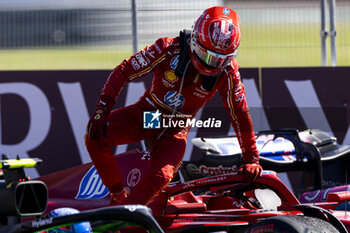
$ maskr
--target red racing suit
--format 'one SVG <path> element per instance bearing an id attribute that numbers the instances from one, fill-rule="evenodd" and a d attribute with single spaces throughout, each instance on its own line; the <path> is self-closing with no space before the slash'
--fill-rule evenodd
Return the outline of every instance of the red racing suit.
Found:
<path id="1" fill-rule="evenodd" d="M 115 161 L 110 146 L 134 142 L 146 139 L 151 142 L 151 166 L 147 173 L 133 190 L 128 198 L 127 203 L 147 204 L 155 194 L 171 180 L 174 172 L 181 163 L 185 150 L 187 133 L 189 129 L 185 127 L 176 127 L 165 130 L 159 129 L 143 129 L 142 112 L 159 110 L 163 113 L 181 115 L 186 118 L 193 118 L 201 107 L 218 91 L 222 98 L 224 106 L 228 113 L 242 150 L 244 163 L 258 162 L 259 158 L 257 151 L 255 137 L 251 119 L 245 96 L 245 90 L 240 77 L 238 62 L 234 58 L 230 65 L 226 67 L 217 79 L 210 91 L 203 88 L 203 78 L 212 78 L 201 76 L 189 62 L 188 69 L 183 78 L 175 75 L 175 70 L 178 64 L 180 55 L 180 37 L 171 38 L 167 37 L 158 39 L 155 43 L 145 48 L 120 64 L 113 70 L 103 88 L 102 93 L 112 97 L 116 98 L 127 83 L 143 77 L 152 72 L 154 76 L 151 85 L 136 104 L 112 111 L 109 115 L 109 123 L 107 135 L 100 140 L 96 141 L 86 139 L 86 144 L 92 160 L 104 183 L 111 192 L 121 191 L 121 176 L 118 172 L 118 166 Z"/>

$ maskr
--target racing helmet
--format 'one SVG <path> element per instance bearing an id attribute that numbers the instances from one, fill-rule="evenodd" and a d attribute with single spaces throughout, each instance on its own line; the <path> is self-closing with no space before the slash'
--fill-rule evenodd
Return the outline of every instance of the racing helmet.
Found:
<path id="1" fill-rule="evenodd" d="M 57 228 L 48 230 L 47 233 L 91 233 L 93 232 L 91 226 L 89 222 L 80 222 L 82 223 L 78 223 L 67 226 Z M 51 211 L 48 215 L 49 217 L 53 217 L 64 216 L 79 213 L 79 210 L 72 208 L 65 207 L 61 208 L 58 208 Z"/>
<path id="2" fill-rule="evenodd" d="M 190 55 L 193 65 L 199 73 L 208 76 L 214 76 L 219 74 L 232 60 L 236 54 L 236 50 L 240 43 L 241 38 L 240 25 L 240 19 L 237 13 L 230 8 L 217 6 L 205 10 L 199 18 L 195 21 L 192 31 L 190 41 Z"/>

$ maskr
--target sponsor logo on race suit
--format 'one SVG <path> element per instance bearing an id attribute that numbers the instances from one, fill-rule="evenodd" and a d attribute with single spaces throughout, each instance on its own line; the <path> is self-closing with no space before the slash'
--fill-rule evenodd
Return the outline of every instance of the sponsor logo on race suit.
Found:
<path id="1" fill-rule="evenodd" d="M 204 90 L 202 86 L 198 87 L 195 87 L 195 89 L 193 93 L 193 95 L 198 96 L 196 97 L 202 98 L 206 97 L 209 93 L 208 91 Z"/>
<path id="2" fill-rule="evenodd" d="M 137 58 L 132 58 L 131 61 L 132 67 L 133 65 L 134 70 L 136 70 L 140 69 L 140 66 L 136 59 Z"/>
<path id="3" fill-rule="evenodd" d="M 165 75 L 166 79 L 172 83 L 176 82 L 178 79 L 179 78 L 175 75 L 174 71 L 169 71 L 165 72 Z"/>
<path id="4" fill-rule="evenodd" d="M 131 63 L 134 69 L 134 70 L 138 70 L 138 69 L 146 67 L 150 62 L 150 61 L 147 56 L 147 55 L 152 57 L 153 59 L 154 55 L 154 51 L 142 50 L 142 51 L 136 54 L 134 58 L 131 59 Z"/>
<path id="5" fill-rule="evenodd" d="M 129 173 L 127 177 L 127 184 L 129 187 L 133 187 L 140 181 L 141 177 L 141 171 L 139 169 L 135 168 L 133 169 L 132 169 Z"/>
<path id="6" fill-rule="evenodd" d="M 176 86 L 172 83 L 175 83 L 178 79 L 179 78 L 175 75 L 174 71 L 170 70 L 171 71 L 166 71 L 164 74 L 164 78 L 162 79 L 163 85 L 167 87 L 168 88 L 172 88 Z"/>
<path id="7" fill-rule="evenodd" d="M 148 58 L 143 55 L 142 53 L 139 53 L 135 55 L 136 58 L 138 62 L 142 67 L 146 67 L 150 62 Z"/>
<path id="8" fill-rule="evenodd" d="M 178 65 L 180 57 L 178 54 L 177 56 L 173 57 L 170 62 L 170 66 L 173 70 L 176 69 L 176 68 Z"/>
<path id="9" fill-rule="evenodd" d="M 151 154 L 151 152 L 149 151 L 148 151 L 144 152 L 144 154 L 142 156 L 141 160 L 150 160 Z"/>
<path id="10" fill-rule="evenodd" d="M 142 50 L 142 53 L 147 59 L 149 63 L 151 61 L 146 57 L 151 57 L 153 60 L 155 57 L 155 51 L 154 51 L 150 48 L 146 48 L 148 49 Z"/>
<path id="11" fill-rule="evenodd" d="M 79 186 L 79 190 L 75 198 L 76 199 L 99 199 L 103 198 L 109 194 L 109 191 L 106 186 L 104 186 L 101 179 L 94 166 L 92 166 L 82 179 Z"/>
<path id="12" fill-rule="evenodd" d="M 164 101 L 172 108 L 177 109 L 181 108 L 184 104 L 185 100 L 182 94 L 177 92 L 178 91 L 169 91 L 164 97 Z"/>
<path id="13" fill-rule="evenodd" d="M 163 53 L 162 52 L 162 50 L 155 42 L 154 46 L 156 50 L 158 53 L 159 54 Z"/>

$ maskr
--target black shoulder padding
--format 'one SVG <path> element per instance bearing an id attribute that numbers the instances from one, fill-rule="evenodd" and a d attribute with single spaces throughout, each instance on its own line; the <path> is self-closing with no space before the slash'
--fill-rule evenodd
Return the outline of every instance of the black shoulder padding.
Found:
<path id="1" fill-rule="evenodd" d="M 187 70 L 185 70 L 186 66 L 190 59 L 189 50 L 188 45 L 189 47 L 189 42 L 191 35 L 191 30 L 185 29 L 183 29 L 180 33 L 180 54 L 179 63 L 175 71 L 175 75 L 180 78 L 184 77 L 186 74 Z M 217 80 L 221 73 L 217 74 L 219 75 L 213 76 L 203 76 L 202 88 L 203 87 L 206 91 L 211 91 L 213 88 Z"/>
<path id="2" fill-rule="evenodd" d="M 219 75 L 215 76 L 205 76 L 203 77 L 202 86 L 206 91 L 212 91 L 213 88 L 219 76 Z"/>
<path id="3" fill-rule="evenodd" d="M 190 58 L 188 47 L 189 46 L 188 42 L 190 38 L 191 34 L 191 30 L 186 29 L 182 29 L 184 30 L 180 31 L 180 54 L 179 63 L 175 71 L 176 76 L 180 77 L 181 79 L 184 75 L 186 66 Z"/>

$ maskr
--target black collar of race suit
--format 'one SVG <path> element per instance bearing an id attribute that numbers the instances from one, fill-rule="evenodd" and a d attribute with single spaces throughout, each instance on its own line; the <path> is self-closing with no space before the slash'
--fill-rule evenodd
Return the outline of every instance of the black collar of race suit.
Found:
<path id="1" fill-rule="evenodd" d="M 186 70 L 186 66 L 190 59 L 189 50 L 188 45 L 189 47 L 189 42 L 191 34 L 191 30 L 185 29 L 183 29 L 180 33 L 179 38 L 180 36 L 180 56 L 178 66 L 176 67 L 175 74 L 177 77 L 181 78 L 185 76 L 188 70 L 188 67 Z"/>
<path id="2" fill-rule="evenodd" d="M 175 75 L 180 78 L 185 77 L 188 71 L 188 68 L 187 63 L 190 61 L 189 46 L 191 34 L 191 30 L 187 29 L 183 29 L 180 33 L 179 38 L 180 36 L 180 56 L 178 65 L 175 71 Z M 218 75 L 212 76 L 206 76 L 202 75 L 203 77 L 202 85 L 203 89 L 207 91 L 211 91 L 213 88 L 218 78 L 221 74 L 221 71 Z"/>

